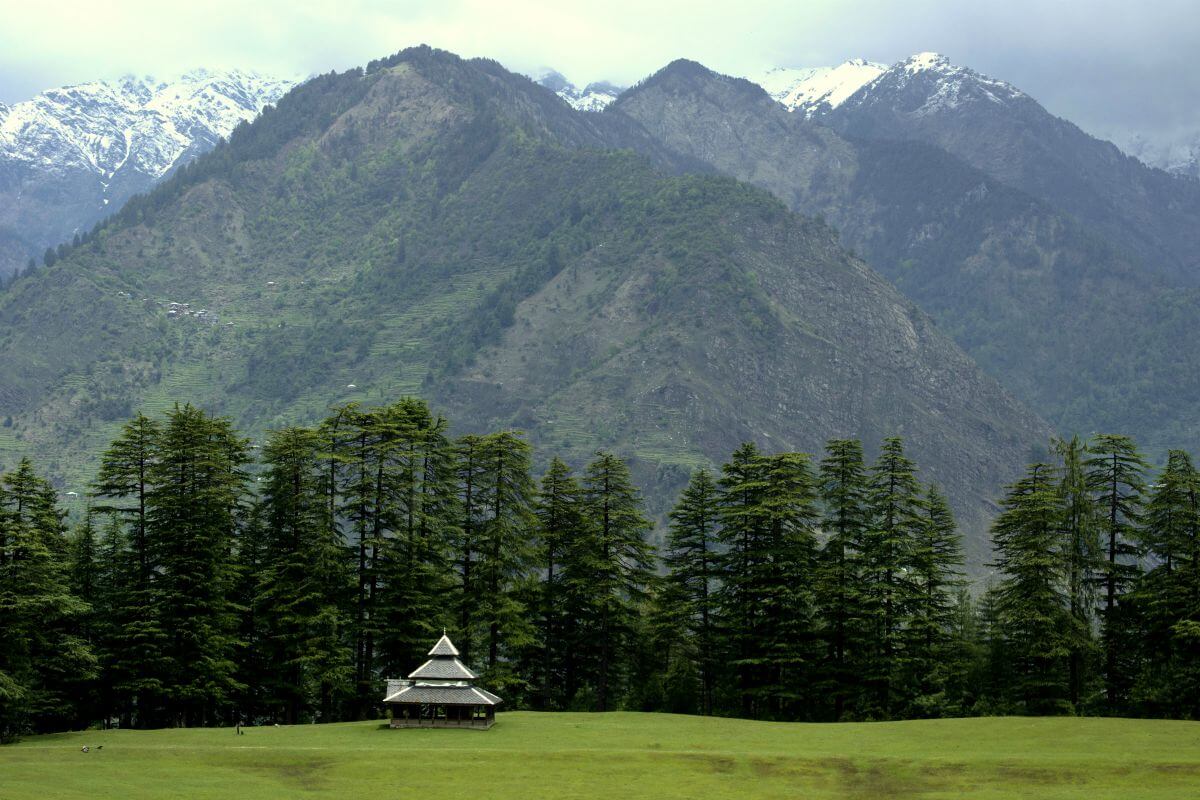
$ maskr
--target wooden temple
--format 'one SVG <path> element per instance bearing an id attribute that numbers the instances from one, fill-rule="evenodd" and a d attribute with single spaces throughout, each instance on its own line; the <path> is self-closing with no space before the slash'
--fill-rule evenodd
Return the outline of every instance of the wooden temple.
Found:
<path id="1" fill-rule="evenodd" d="M 410 674 L 407 679 L 389 679 L 384 704 L 391 710 L 391 728 L 466 728 L 488 730 L 495 722 L 495 707 L 502 702 L 501 698 L 471 684 L 478 676 L 458 659 L 459 652 L 444 633 L 428 654 L 430 658 Z"/>

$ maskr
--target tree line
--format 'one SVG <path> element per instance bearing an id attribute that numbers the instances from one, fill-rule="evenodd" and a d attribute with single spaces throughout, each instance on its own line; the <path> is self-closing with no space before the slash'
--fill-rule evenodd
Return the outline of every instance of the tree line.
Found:
<path id="1" fill-rule="evenodd" d="M 995 713 L 1200 716 L 1200 478 L 1186 453 L 1173 451 L 1155 479 L 1131 440 L 1117 435 L 1055 442 L 1051 461 L 1033 465 L 1006 493 L 994 527 L 994 572 L 985 590 L 973 596 L 963 575 L 960 536 L 947 501 L 935 486 L 923 484 L 899 437 L 886 439 L 870 464 L 858 440 L 830 440 L 820 457 L 740 446 L 719 470 L 698 469 L 677 501 L 660 548 L 626 463 L 601 451 L 578 474 L 557 458 L 535 480 L 530 447 L 517 431 L 451 437 L 447 423 L 416 398 L 381 407 L 339 406 L 320 425 L 274 430 L 259 449 L 224 419 L 184 405 L 156 420 L 137 414 L 105 451 L 82 519 L 69 531 L 54 488 L 26 461 L 0 479 L 0 737 L 100 724 L 142 727 L 348 720 L 379 716 L 384 679 L 410 673 L 444 627 L 507 708 L 670 711 L 787 720 L 885 719 Z"/>

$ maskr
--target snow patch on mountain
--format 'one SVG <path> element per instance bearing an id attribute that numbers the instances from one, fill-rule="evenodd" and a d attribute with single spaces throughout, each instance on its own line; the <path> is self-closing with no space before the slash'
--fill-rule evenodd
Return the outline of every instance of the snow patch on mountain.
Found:
<path id="1" fill-rule="evenodd" d="M 537 83 L 549 89 L 577 110 L 591 112 L 600 112 L 615 100 L 625 88 L 606 81 L 589 83 L 581 89 L 569 81 L 562 74 L 549 68 L 529 76 Z"/>
<path id="2" fill-rule="evenodd" d="M 1150 138 L 1142 134 L 1116 135 L 1110 137 L 1125 153 L 1136 158 L 1149 166 L 1158 168 L 1174 174 L 1192 178 L 1200 179 L 1200 132 L 1193 132 L 1180 135 L 1172 135 Z"/>
<path id="3" fill-rule="evenodd" d="M 884 65 L 862 59 L 852 59 L 833 67 L 791 68 L 775 68 L 749 79 L 763 88 L 766 92 L 790 111 L 799 112 L 809 118 L 836 107 L 868 83 L 883 74 L 888 68 Z"/>
<path id="4" fill-rule="evenodd" d="M 855 102 L 870 102 L 872 94 L 924 96 L 923 104 L 908 111 L 915 116 L 925 116 L 952 110 L 974 102 L 989 102 L 1002 105 L 1027 98 L 1025 94 L 1009 83 L 988 77 L 969 68 L 957 65 L 944 55 L 932 52 L 922 52 L 894 65 L 867 86 L 862 94 L 855 98 Z"/>
<path id="5" fill-rule="evenodd" d="M 133 170 L 156 180 L 166 174 L 184 154 L 211 148 L 220 139 L 228 136 L 239 123 L 255 118 L 267 104 L 273 104 L 297 82 L 243 71 L 209 71 L 200 69 L 163 82 L 152 77 L 127 76 L 116 81 L 99 81 L 53 89 L 0 111 L 0 159 L 54 174 L 62 174 L 81 169 L 96 174 L 102 182 L 111 181 L 120 171 Z"/>
<path id="6" fill-rule="evenodd" d="M 926 93 L 924 103 L 913 113 L 928 114 L 956 108 L 975 99 L 1002 104 L 1026 96 L 1010 84 L 987 77 L 968 68 L 953 64 L 947 56 L 933 52 L 921 52 L 891 66 L 862 59 L 852 59 L 834 67 L 776 68 L 750 78 L 790 111 L 802 113 L 807 118 L 818 117 L 835 109 L 852 99 L 864 98 L 874 92 L 903 92 L 914 86 Z"/>

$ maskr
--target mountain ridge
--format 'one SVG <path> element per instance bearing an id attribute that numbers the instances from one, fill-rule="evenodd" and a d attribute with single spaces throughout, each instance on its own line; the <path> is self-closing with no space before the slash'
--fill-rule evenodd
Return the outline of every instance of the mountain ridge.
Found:
<path id="1" fill-rule="evenodd" d="M 1200 347 L 1188 332 L 1200 325 L 1188 292 L 1071 216 L 929 143 L 914 140 L 854 138 L 787 110 L 745 79 L 722 76 L 693 62 L 674 62 L 624 94 L 605 114 L 631 116 L 667 146 L 707 162 L 719 171 L 766 188 L 798 212 L 825 217 L 841 231 L 842 240 L 913 299 L 1003 384 L 1063 432 L 1125 431 L 1139 437 L 1153 452 L 1200 445 L 1200 430 L 1191 421 L 1188 397 L 1200 388 L 1192 378 L 1200 361 Z"/>
<path id="2" fill-rule="evenodd" d="M 39 258 L 43 250 L 88 229 L 135 194 L 145 191 L 181 164 L 212 147 L 281 96 L 296 82 L 238 70 L 216 71 L 197 69 L 167 80 L 129 75 L 115 81 L 97 81 L 52 89 L 0 111 L 0 276 L 18 269 L 28 257 Z"/>
<path id="3" fill-rule="evenodd" d="M 820 221 L 795 216 L 771 195 L 728 178 L 681 173 L 625 146 L 653 138 L 621 115 L 575 112 L 549 91 L 490 62 L 417 48 L 344 74 L 316 77 L 145 197 L 132 201 L 90 241 L 53 266 L 22 279 L 0 298 L 0 352 L 15 380 L 0 389 L 0 405 L 15 421 L 0 437 L 0 457 L 36 447 L 60 481 L 78 482 L 88 460 L 127 411 L 189 400 L 232 417 L 250 433 L 323 416 L 331 402 L 375 402 L 406 393 L 421 393 L 469 430 L 511 426 L 527 429 L 541 458 L 555 452 L 576 460 L 601 447 L 630 458 L 656 516 L 663 513 L 695 465 L 718 463 L 742 440 L 817 453 L 826 437 L 858 435 L 872 445 L 886 435 L 905 435 L 927 478 L 944 484 L 971 535 L 971 563 L 981 569 L 995 488 L 1012 476 L 1050 429 L 977 367 L 910 301 L 838 244 L 836 233 Z M 209 318 L 169 315 L 167 300 L 206 309 Z"/>

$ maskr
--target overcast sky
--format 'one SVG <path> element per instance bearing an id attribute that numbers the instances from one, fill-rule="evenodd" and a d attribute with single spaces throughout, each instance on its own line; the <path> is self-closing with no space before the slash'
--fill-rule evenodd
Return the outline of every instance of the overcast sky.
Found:
<path id="1" fill-rule="evenodd" d="M 633 0 L 534 2 L 530 0 L 338 0 L 329 3 L 300 0 L 158 0 L 0 0 L 0 102 L 13 103 L 50 87 L 131 73 L 165 76 L 199 66 L 248 68 L 286 76 L 348 68 L 422 42 L 469 56 L 489 56 L 520 72 L 551 65 L 579 84 L 602 78 L 629 84 L 677 57 L 689 57 L 728 74 L 751 74 L 773 65 L 810 66 L 833 64 L 857 56 L 889 64 L 917 51 L 935 50 L 989 75 L 1014 83 L 1059 114 L 1102 136 L 1141 131 L 1154 138 L 1200 130 L 1200 3 L 1196 0 L 954 0 L 778 0 L 669 1 Z"/>

